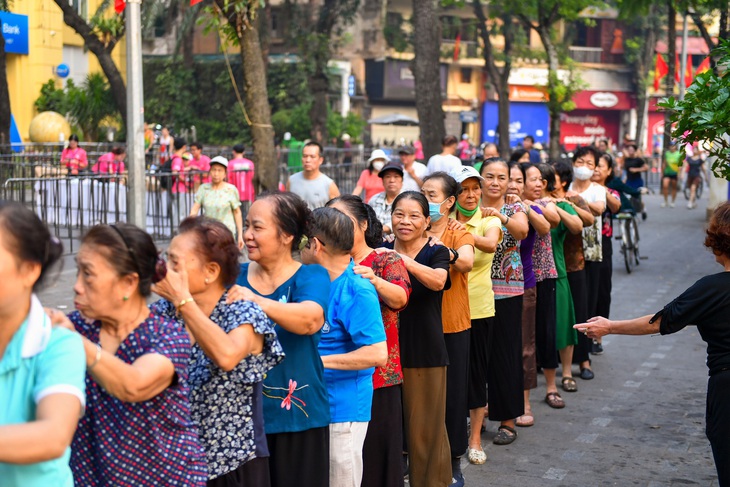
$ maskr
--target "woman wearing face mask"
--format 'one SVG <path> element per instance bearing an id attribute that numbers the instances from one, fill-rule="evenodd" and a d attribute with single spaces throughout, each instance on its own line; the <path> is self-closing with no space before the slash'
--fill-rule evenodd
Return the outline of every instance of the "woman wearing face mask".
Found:
<path id="1" fill-rule="evenodd" d="M 526 208 L 529 224 L 528 236 L 520 241 L 520 255 L 523 266 L 524 284 L 522 324 L 522 349 L 524 413 L 516 421 L 517 426 L 528 427 L 534 425 L 534 419 L 529 401 L 530 390 L 537 387 L 537 375 L 535 333 L 536 289 L 536 280 L 533 268 L 532 254 L 536 236 L 549 234 L 551 226 L 543 214 L 542 207 L 528 199 L 522 201 Z M 516 200 L 524 197 L 526 174 L 525 165 L 513 161 L 510 165 L 510 176 L 507 194 Z M 531 184 L 534 184 L 535 177 L 540 178 L 533 167 Z"/>
<path id="2" fill-rule="evenodd" d="M 576 320 L 582 322 L 589 317 L 596 315 L 601 262 L 603 257 L 602 244 L 602 214 L 606 208 L 606 188 L 591 181 L 599 155 L 595 148 L 589 146 L 580 148 L 576 151 L 573 157 L 573 172 L 574 178 L 570 189 L 579 194 L 586 202 L 594 218 L 594 223 L 583 229 L 583 249 L 585 261 L 585 292 L 574 292 L 574 304 L 576 308 Z M 574 356 L 574 361 L 579 363 L 580 369 L 580 377 L 585 380 L 590 380 L 594 378 L 594 373 L 591 368 L 589 355 L 593 342 L 584 335 L 579 334 Z M 571 290 L 583 285 L 580 280 L 571 282 Z M 585 303 L 578 303 L 579 299 L 584 299 Z"/>
<path id="3" fill-rule="evenodd" d="M 386 154 L 380 148 L 372 151 L 370 158 L 368 160 L 368 168 L 362 171 L 356 186 L 351 194 L 358 196 L 365 190 L 363 201 L 368 202 L 376 194 L 385 191 L 382 178 L 379 177 L 379 172 L 389 160 Z"/>
<path id="4" fill-rule="evenodd" d="M 451 256 L 449 271 L 451 288 L 444 292 L 442 308 L 444 339 L 448 352 L 446 418 L 446 423 L 451 451 L 452 465 L 452 477 L 458 481 L 463 479 L 460 464 L 460 458 L 466 450 L 468 445 L 466 415 L 468 396 L 467 380 L 468 374 L 471 319 L 469 314 L 468 273 L 472 270 L 474 259 L 474 238 L 467 230 L 450 228 L 448 216 L 455 206 L 461 187 L 453 177 L 443 172 L 435 172 L 424 178 L 421 191 L 429 202 L 431 222 L 431 226 L 427 233 L 433 242 L 441 244 L 448 248 Z M 453 174 L 457 176 L 469 166 L 465 166 Z"/>
<path id="5" fill-rule="evenodd" d="M 484 192 L 482 198 L 483 216 L 497 216 L 502 223 L 504 236 L 502 241 L 497 247 L 492 265 L 492 277 L 495 300 L 495 318 L 489 352 L 488 385 L 489 395 L 489 420 L 501 422 L 493 442 L 498 445 L 507 445 L 516 440 L 515 419 L 524 414 L 523 391 L 521 323 L 522 319 L 522 301 L 524 290 L 524 280 L 518 242 L 528 236 L 529 226 L 525 208 L 514 196 L 506 194 L 509 183 L 509 166 L 503 159 L 485 160 L 482 169 Z"/>
<path id="6" fill-rule="evenodd" d="M 429 205 L 425 197 L 419 192 L 408 191 L 401 194 L 394 200 L 392 218 L 395 240 L 384 245 L 397 251 L 406 264 L 412 287 L 412 291 L 408 305 L 400 314 L 400 331 L 401 359 L 403 374 L 403 411 L 409 458 L 409 484 L 415 487 L 437 486 L 449 486 L 452 480 L 451 455 L 448 436 L 445 424 L 446 386 L 448 355 L 444 339 L 442 319 L 442 307 L 443 291 L 450 287 L 448 270 L 451 257 L 449 250 L 441 245 L 429 245 L 430 238 L 425 236 L 430 224 Z"/>
<path id="7" fill-rule="evenodd" d="M 237 188 L 233 185 L 225 182 L 228 165 L 228 160 L 221 156 L 216 156 L 210 162 L 210 168 L 209 173 L 210 183 L 201 184 L 195 195 L 195 201 L 189 216 L 197 216 L 202 207 L 205 216 L 222 222 L 232 233 L 236 239 L 238 248 L 242 249 L 244 244 L 242 230 L 242 222 L 241 203 Z"/>

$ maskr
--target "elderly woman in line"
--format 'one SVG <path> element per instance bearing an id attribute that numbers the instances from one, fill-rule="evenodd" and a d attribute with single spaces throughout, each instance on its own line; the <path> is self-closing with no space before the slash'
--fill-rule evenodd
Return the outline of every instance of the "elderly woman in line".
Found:
<path id="1" fill-rule="evenodd" d="M 330 406 L 324 378 L 324 368 L 318 349 L 329 301 L 330 278 L 326 269 L 316 264 L 302 264 L 293 258 L 293 252 L 298 250 L 307 231 L 312 214 L 307 205 L 299 196 L 289 192 L 261 194 L 248 211 L 244 227 L 244 241 L 250 262 L 241 265 L 237 284 L 228 291 L 228 302 L 247 300 L 259 305 L 272 322 L 286 357 L 281 363 L 268 372 L 262 383 L 262 394 L 255 396 L 263 408 L 266 437 L 270 453 L 269 462 L 272 487 L 288 487 L 296 484 L 316 487 L 329 485 L 329 442 Z"/>
<path id="2" fill-rule="evenodd" d="M 119 223 L 115 225 L 96 225 L 84 236 L 77 256 L 78 276 L 74 286 L 76 310 L 64 324 L 82 335 L 87 364 L 86 411 L 79 424 L 72 446 L 71 465 L 76 485 L 91 486 L 201 486 L 205 484 L 206 467 L 195 424 L 190 413 L 188 364 L 191 352 L 190 339 L 185 330 L 173 321 L 152 312 L 147 304 L 152 284 L 161 280 L 166 270 L 151 237 L 141 229 L 129 224 Z"/>
<path id="3" fill-rule="evenodd" d="M 155 293 L 167 298 L 152 304 L 153 311 L 185 327 L 194 341 L 189 367 L 191 391 L 192 417 L 198 427 L 202 445 L 206 455 L 208 474 L 208 487 L 240 487 L 249 486 L 266 487 L 270 485 L 268 458 L 264 437 L 257 442 L 256 432 L 263 430 L 263 414 L 255 399 L 265 374 L 283 359 L 283 352 L 270 322 L 259 306 L 247 301 L 238 301 L 228 305 L 226 289 L 234 283 L 238 274 L 240 253 L 231 233 L 221 222 L 205 217 L 189 217 L 181 223 L 178 234 L 172 241 L 168 250 L 170 268 L 165 279 L 154 286 Z"/>
<path id="4" fill-rule="evenodd" d="M 43 222 L 30 210 L 18 203 L 0 200 L 0 371 L 0 395 L 3 405 L 0 412 L 0 483 L 7 487 L 47 486 L 73 487 L 74 481 L 69 465 L 70 445 L 85 404 L 84 386 L 85 357 L 80 336 L 60 328 L 54 328 L 35 294 L 41 288 L 60 259 L 63 251 L 60 241 L 52 237 Z"/>
<path id="5" fill-rule="evenodd" d="M 319 347 L 325 369 L 325 378 L 329 395 L 331 422 L 330 427 L 330 486 L 360 487 L 363 473 L 362 449 L 371 415 L 373 388 L 372 378 L 375 367 L 385 365 L 388 355 L 384 328 L 375 287 L 371 283 L 354 272 L 354 263 L 350 256 L 354 239 L 354 228 L 349 217 L 335 208 L 319 208 L 314 211 L 307 242 L 302 251 L 302 262 L 307 263 L 317 263 L 327 269 L 331 280 L 327 317 Z"/>
<path id="6" fill-rule="evenodd" d="M 376 368 L 373 377 L 373 394 L 371 416 L 363 448 L 363 487 L 398 487 L 403 485 L 402 458 L 403 443 L 402 400 L 402 384 L 403 380 L 398 333 L 400 311 L 407 305 L 411 290 L 411 283 L 403 260 L 396 252 L 384 252 L 378 248 L 383 242 L 383 228 L 372 207 L 362 202 L 358 196 L 344 195 L 328 201 L 327 206 L 338 209 L 351 218 L 354 224 L 354 243 L 350 253 L 355 263 L 354 271 L 374 285 L 379 298 L 381 315 L 385 329 L 388 357 L 386 365 Z"/>

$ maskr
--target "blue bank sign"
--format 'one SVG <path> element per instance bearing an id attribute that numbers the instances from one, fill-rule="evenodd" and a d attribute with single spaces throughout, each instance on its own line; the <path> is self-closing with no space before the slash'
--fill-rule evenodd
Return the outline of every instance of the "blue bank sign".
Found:
<path id="1" fill-rule="evenodd" d="M 29 29 L 28 16 L 6 12 L 0 12 L 0 21 L 2 28 L 2 35 L 5 40 L 5 49 L 6 53 L 15 54 L 29 54 Z"/>

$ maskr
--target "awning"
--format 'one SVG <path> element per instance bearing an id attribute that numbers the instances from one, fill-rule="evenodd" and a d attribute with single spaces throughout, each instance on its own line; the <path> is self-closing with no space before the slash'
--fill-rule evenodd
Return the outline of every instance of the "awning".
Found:
<path id="1" fill-rule="evenodd" d="M 709 55 L 710 49 L 704 39 L 700 37 L 688 37 L 687 48 L 687 53 L 690 55 Z M 662 54 L 667 54 L 668 50 L 668 44 L 664 41 L 657 41 L 655 51 Z M 682 48 L 682 37 L 676 37 L 676 52 L 681 56 Z M 717 42 L 717 39 L 713 37 L 713 42 Z"/>

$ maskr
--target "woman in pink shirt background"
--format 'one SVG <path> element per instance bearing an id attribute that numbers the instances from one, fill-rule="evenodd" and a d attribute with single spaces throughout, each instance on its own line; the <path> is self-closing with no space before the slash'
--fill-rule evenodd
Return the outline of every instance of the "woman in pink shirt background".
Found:
<path id="1" fill-rule="evenodd" d="M 88 166 L 87 154 L 85 150 L 79 147 L 79 140 L 77 135 L 73 134 L 69 138 L 69 142 L 68 147 L 63 150 L 61 156 L 61 165 L 66 167 L 71 175 L 78 175 L 80 170 L 85 170 Z"/>
<path id="2" fill-rule="evenodd" d="M 100 174 L 121 174 L 125 172 L 125 166 L 124 161 L 126 154 L 125 148 L 121 146 L 114 146 L 111 152 L 101 155 L 92 168 L 92 172 Z"/>
<path id="3" fill-rule="evenodd" d="M 367 169 L 363 170 L 355 188 L 351 194 L 361 197 L 364 202 L 368 202 L 374 195 L 384 191 L 385 189 L 383 185 L 382 178 L 378 177 L 379 172 L 382 168 L 389 160 L 386 154 L 380 148 L 372 151 L 370 158 L 368 160 L 369 165 Z M 363 191 L 365 192 L 364 196 L 360 196 Z"/>

